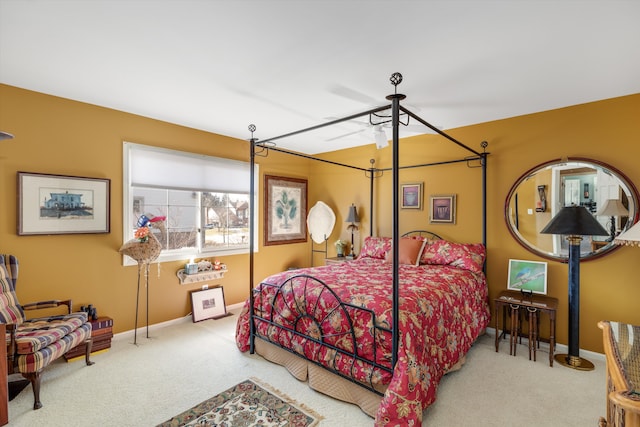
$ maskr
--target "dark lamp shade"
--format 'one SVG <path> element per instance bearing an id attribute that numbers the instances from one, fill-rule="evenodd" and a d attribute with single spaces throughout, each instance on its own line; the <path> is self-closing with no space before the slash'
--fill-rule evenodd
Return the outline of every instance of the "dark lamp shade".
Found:
<path id="1" fill-rule="evenodd" d="M 559 213 L 541 230 L 541 234 L 576 235 L 591 235 L 606 236 L 610 235 L 588 210 L 582 206 L 568 206 L 561 209 Z"/>
<path id="2" fill-rule="evenodd" d="M 345 222 L 354 223 L 356 223 L 360 221 L 357 213 L 356 206 L 352 204 L 349 209 L 348 217 L 347 218 Z"/>

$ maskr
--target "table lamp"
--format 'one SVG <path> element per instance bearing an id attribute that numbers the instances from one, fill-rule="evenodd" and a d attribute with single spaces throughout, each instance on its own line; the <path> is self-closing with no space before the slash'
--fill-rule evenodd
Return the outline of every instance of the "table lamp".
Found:
<path id="1" fill-rule="evenodd" d="M 614 244 L 618 245 L 631 246 L 640 246 L 640 222 L 638 222 L 626 231 L 622 233 L 614 239 Z"/>
<path id="2" fill-rule="evenodd" d="M 613 241 L 615 237 L 616 233 L 616 222 L 615 217 L 619 217 L 628 216 L 629 212 L 627 208 L 623 205 L 619 199 L 608 199 L 603 205 L 597 212 L 596 215 L 601 216 L 610 216 L 610 235 L 607 241 Z"/>
<path id="3" fill-rule="evenodd" d="M 360 220 L 358 216 L 356 208 L 354 204 L 352 204 L 349 209 L 348 218 L 344 221 L 351 224 L 346 228 L 351 231 L 351 243 L 350 254 L 347 256 L 351 259 L 355 258 L 354 247 L 354 231 L 359 229 L 358 228 L 357 224 Z"/>
<path id="4" fill-rule="evenodd" d="M 554 357 L 557 362 L 564 366 L 579 370 L 587 371 L 595 369 L 593 363 L 579 356 L 579 300 L 580 278 L 579 272 L 580 266 L 580 244 L 584 236 L 592 235 L 608 236 L 608 233 L 589 211 L 583 206 L 568 206 L 562 208 L 540 232 L 544 234 L 551 234 L 566 235 L 569 244 L 568 263 L 569 272 L 568 279 L 569 315 L 569 337 L 568 354 L 558 354 Z"/>

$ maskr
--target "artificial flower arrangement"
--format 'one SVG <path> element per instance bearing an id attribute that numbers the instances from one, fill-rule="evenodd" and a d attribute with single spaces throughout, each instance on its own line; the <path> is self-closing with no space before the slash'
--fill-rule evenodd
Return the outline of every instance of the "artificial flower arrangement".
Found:
<path id="1" fill-rule="evenodd" d="M 139 242 L 147 242 L 151 233 L 150 228 L 154 222 L 162 221 L 166 220 L 166 216 L 155 216 L 151 214 L 147 214 L 139 216 L 137 223 L 138 229 L 135 231 L 134 236 Z"/>
<path id="2" fill-rule="evenodd" d="M 139 242 L 147 242 L 149 238 L 150 230 L 148 226 L 142 226 L 144 227 L 140 227 L 135 231 L 134 236 Z"/>

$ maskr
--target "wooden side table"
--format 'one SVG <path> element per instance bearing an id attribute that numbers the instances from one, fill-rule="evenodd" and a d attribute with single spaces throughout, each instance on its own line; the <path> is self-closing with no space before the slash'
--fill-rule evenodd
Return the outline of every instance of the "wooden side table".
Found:
<path id="1" fill-rule="evenodd" d="M 496 352 L 499 352 L 499 343 L 502 337 L 508 332 L 510 336 L 510 354 L 515 355 L 516 341 L 520 336 L 520 328 L 522 313 L 527 315 L 529 326 L 528 336 L 529 358 L 533 355 L 533 360 L 536 361 L 536 352 L 539 341 L 538 325 L 539 321 L 538 313 L 545 313 L 549 316 L 550 325 L 549 342 L 550 346 L 549 355 L 549 364 L 553 367 L 553 358 L 555 347 L 555 339 L 556 315 L 558 303 L 558 299 L 537 294 L 530 295 L 515 291 L 503 291 L 494 299 L 495 313 L 495 325 L 496 335 L 495 340 Z M 506 323 L 506 311 L 510 309 L 511 317 L 510 329 L 507 332 Z M 502 316 L 502 332 L 500 329 L 500 319 Z"/>
<path id="2" fill-rule="evenodd" d="M 109 317 L 103 316 L 98 318 L 95 320 L 91 320 L 92 328 L 91 336 L 93 340 L 91 352 L 92 354 L 100 351 L 107 351 L 111 346 L 111 340 L 113 336 L 113 319 Z M 66 361 L 72 361 L 80 358 L 84 358 L 85 354 L 85 349 L 83 344 L 81 344 L 68 351 L 64 356 Z"/>

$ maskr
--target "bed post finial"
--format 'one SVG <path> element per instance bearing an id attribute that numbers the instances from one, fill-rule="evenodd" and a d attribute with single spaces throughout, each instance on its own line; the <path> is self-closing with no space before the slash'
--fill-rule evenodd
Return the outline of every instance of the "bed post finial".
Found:
<path id="1" fill-rule="evenodd" d="M 253 135 L 257 128 L 255 124 L 250 124 L 248 127 L 248 129 L 251 133 L 251 141 L 254 141 L 254 135 Z"/>
<path id="2" fill-rule="evenodd" d="M 397 93 L 397 86 L 402 82 L 403 78 L 402 74 L 398 72 L 396 72 L 391 75 L 390 80 L 392 84 L 395 88 L 395 92 Z"/>

